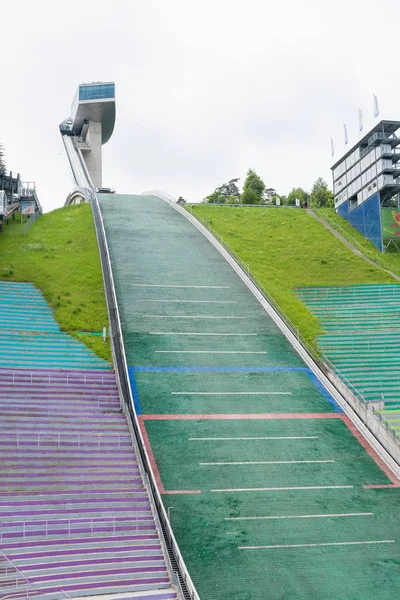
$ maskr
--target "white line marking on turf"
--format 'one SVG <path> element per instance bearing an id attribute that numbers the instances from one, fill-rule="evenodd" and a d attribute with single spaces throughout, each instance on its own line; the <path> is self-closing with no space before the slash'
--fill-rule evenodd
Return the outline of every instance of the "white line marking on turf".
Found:
<path id="1" fill-rule="evenodd" d="M 149 332 L 150 335 L 181 335 L 204 336 L 257 336 L 257 333 L 214 333 L 192 332 Z"/>
<path id="2" fill-rule="evenodd" d="M 337 546 L 342 546 L 363 545 L 374 544 L 395 543 L 395 540 L 374 540 L 370 541 L 341 542 L 322 543 L 304 544 L 282 545 L 251 546 L 247 546 L 237 547 L 241 550 L 258 549 L 271 549 L 294 548 L 318 547 Z"/>
<path id="3" fill-rule="evenodd" d="M 200 462 L 199 465 L 206 466 L 210 466 L 237 465 L 269 465 L 292 464 L 304 464 L 327 463 L 335 463 L 335 460 L 294 460 L 290 461 L 259 461 L 237 462 Z"/>
<path id="4" fill-rule="evenodd" d="M 212 489 L 211 492 L 221 493 L 226 492 L 246 492 L 269 491 L 284 491 L 311 490 L 334 489 L 351 489 L 355 486 L 349 485 L 351 486 L 304 486 L 282 487 L 277 487 L 255 488 L 241 488 L 219 489 Z"/>
<path id="5" fill-rule="evenodd" d="M 140 302 L 152 302 L 175 303 L 210 303 L 231 304 L 238 304 L 238 302 L 236 301 L 210 300 L 177 300 L 157 299 L 141 299 L 135 301 Z"/>
<path id="6" fill-rule="evenodd" d="M 300 515 L 264 516 L 242 517 L 227 517 L 223 520 L 232 521 L 236 521 L 259 520 L 292 519 L 317 518 L 323 518 L 344 517 L 367 516 L 371 516 L 374 514 L 371 512 L 367 513 L 350 513 L 328 514 L 318 514 Z"/>
<path id="7" fill-rule="evenodd" d="M 264 355 L 269 353 L 266 351 L 225 351 L 203 350 L 194 350 L 190 351 L 180 350 L 173 351 L 163 350 L 156 350 L 155 353 L 176 353 L 195 354 L 199 353 L 206 354 L 258 354 L 256 355 L 262 354 Z"/>
<path id="8" fill-rule="evenodd" d="M 200 319 L 247 319 L 247 316 L 223 316 L 203 315 L 142 315 L 142 317 L 147 318 L 176 318 L 183 319 L 181 318 Z"/>
<path id="9" fill-rule="evenodd" d="M 319 439 L 319 436 L 266 436 L 264 437 L 214 437 L 192 438 L 188 438 L 189 441 L 231 441 L 264 440 L 294 440 L 315 439 Z"/>
<path id="10" fill-rule="evenodd" d="M 291 395 L 291 392 L 171 392 L 172 395 Z"/>
<path id="11" fill-rule="evenodd" d="M 200 289 L 198 288 L 205 289 L 229 289 L 229 286 L 212 286 L 190 285 L 183 285 L 161 284 L 132 284 L 133 287 L 151 287 L 174 288 L 193 288 Z"/>

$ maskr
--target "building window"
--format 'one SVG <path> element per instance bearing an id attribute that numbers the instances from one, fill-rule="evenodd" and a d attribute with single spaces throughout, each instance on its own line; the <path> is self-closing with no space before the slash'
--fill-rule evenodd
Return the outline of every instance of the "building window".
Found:
<path id="1" fill-rule="evenodd" d="M 353 210 L 357 207 L 357 194 L 349 199 L 349 203 L 348 208 L 349 206 L 349 212 Z"/>
<path id="2" fill-rule="evenodd" d="M 79 87 L 79 100 L 82 101 L 89 100 L 93 100 L 110 99 L 115 97 L 115 84 L 95 84 L 93 85 L 87 85 Z"/>

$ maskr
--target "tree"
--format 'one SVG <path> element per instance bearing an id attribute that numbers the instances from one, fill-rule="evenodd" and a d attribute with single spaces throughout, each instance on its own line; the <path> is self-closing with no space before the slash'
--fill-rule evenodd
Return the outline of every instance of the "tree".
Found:
<path id="1" fill-rule="evenodd" d="M 241 200 L 243 204 L 258 204 L 262 202 L 263 198 L 263 194 L 266 186 L 260 177 L 256 173 L 253 169 L 249 169 L 247 173 L 246 179 L 244 183 L 242 197 L 241 195 Z"/>
<path id="2" fill-rule="evenodd" d="M 293 188 L 287 197 L 287 204 L 290 205 L 295 205 L 295 201 L 297 198 L 300 202 L 300 205 L 307 201 L 308 202 L 310 198 L 310 194 L 302 188 L 300 187 L 296 187 L 298 188 Z"/>
<path id="3" fill-rule="evenodd" d="M 319 207 L 325 207 L 330 208 L 334 207 L 334 197 L 332 192 L 328 189 L 328 185 L 322 177 L 319 177 L 314 183 L 313 187 L 311 191 L 310 200 L 311 203 Z"/>
<path id="4" fill-rule="evenodd" d="M 5 155 L 4 148 L 1 142 L 0 143 L 0 174 L 5 174 L 6 172 Z"/>
<path id="5" fill-rule="evenodd" d="M 218 187 L 214 192 L 205 198 L 205 202 L 210 203 L 220 204 L 224 204 L 226 199 L 224 195 Z"/>
<path id="6" fill-rule="evenodd" d="M 220 189 L 224 192 L 223 193 L 227 195 L 227 199 L 234 197 L 237 201 L 240 201 L 240 192 L 237 183 L 240 179 L 241 178 L 234 178 L 236 179 L 231 179 L 227 184 L 223 184 Z"/>
<path id="7" fill-rule="evenodd" d="M 272 199 L 277 196 L 276 190 L 273 188 L 266 188 L 264 191 L 264 198 L 266 203 L 271 203 Z"/>
<path id="8" fill-rule="evenodd" d="M 216 203 L 220 204 L 227 203 L 240 203 L 240 194 L 239 189 L 237 183 L 239 180 L 239 178 L 235 178 L 223 184 L 219 187 L 215 189 L 213 193 L 206 197 L 206 202 L 211 203 Z"/>
<path id="9" fill-rule="evenodd" d="M 260 200 L 259 196 L 255 190 L 251 188 L 247 188 L 249 189 L 244 190 L 241 196 L 241 203 L 244 204 L 259 204 Z"/>

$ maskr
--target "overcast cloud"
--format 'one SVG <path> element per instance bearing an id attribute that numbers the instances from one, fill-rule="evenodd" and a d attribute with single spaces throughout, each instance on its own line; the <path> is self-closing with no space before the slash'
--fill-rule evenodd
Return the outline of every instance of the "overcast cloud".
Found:
<path id="1" fill-rule="evenodd" d="M 358 141 L 358 107 L 363 110 L 365 131 L 373 125 L 372 94 L 378 95 L 382 118 L 400 119 L 396 62 L 398 0 L 284 0 L 114 0 L 109 2 L 88 0 L 2 0 L 1 5 L 1 44 L 2 70 L 0 100 L 0 135 L 6 150 L 8 168 L 21 173 L 24 180 L 36 181 L 38 193 L 46 211 L 61 206 L 73 185 L 57 124 L 70 115 L 70 105 L 79 82 L 116 81 L 117 120 L 114 134 L 103 150 L 103 184 L 123 193 L 138 193 L 155 186 L 197 202 L 221 183 L 233 177 L 244 177 L 249 166 L 255 169 L 269 186 L 286 195 L 294 185 L 309 188 L 319 175 L 330 181 L 331 158 L 329 136 L 333 133 L 337 160 L 344 151 L 343 120 L 348 124 L 349 147 Z"/>

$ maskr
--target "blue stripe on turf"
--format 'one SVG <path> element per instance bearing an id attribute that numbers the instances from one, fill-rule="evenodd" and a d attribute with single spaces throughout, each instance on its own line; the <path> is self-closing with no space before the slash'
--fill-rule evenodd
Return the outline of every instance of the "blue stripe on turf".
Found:
<path id="1" fill-rule="evenodd" d="M 329 403 L 332 407 L 336 413 L 343 413 L 344 411 L 336 401 L 311 370 L 307 369 L 307 374 L 315 386 L 324 397 Z"/>
<path id="2" fill-rule="evenodd" d="M 134 402 L 134 405 L 137 416 L 138 415 L 142 414 L 141 406 L 140 404 L 139 393 L 135 376 L 133 368 L 129 367 L 128 370 L 131 389 Z"/>

